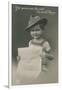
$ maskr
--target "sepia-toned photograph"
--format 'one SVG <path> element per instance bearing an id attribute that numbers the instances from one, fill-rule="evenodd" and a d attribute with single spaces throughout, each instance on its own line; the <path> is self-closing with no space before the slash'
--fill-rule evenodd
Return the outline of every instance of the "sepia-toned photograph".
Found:
<path id="1" fill-rule="evenodd" d="M 12 76 L 11 81 L 12 85 L 24 85 L 39 84 L 43 84 L 58 83 L 58 7 L 50 6 L 31 5 L 12 4 L 11 6 L 12 12 L 11 16 L 12 18 L 12 28 L 11 26 L 12 32 L 11 30 L 12 38 L 12 56 L 12 62 L 11 66 L 12 68 L 11 73 L 12 71 L 11 76 Z"/>

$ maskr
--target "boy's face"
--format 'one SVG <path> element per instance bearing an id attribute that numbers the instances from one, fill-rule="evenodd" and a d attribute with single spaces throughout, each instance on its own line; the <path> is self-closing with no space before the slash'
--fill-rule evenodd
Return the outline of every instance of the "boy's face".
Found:
<path id="1" fill-rule="evenodd" d="M 40 27 L 41 26 L 37 25 L 33 27 L 32 27 L 30 31 L 31 36 L 35 39 L 41 38 L 39 37 L 42 35 L 43 31 Z"/>

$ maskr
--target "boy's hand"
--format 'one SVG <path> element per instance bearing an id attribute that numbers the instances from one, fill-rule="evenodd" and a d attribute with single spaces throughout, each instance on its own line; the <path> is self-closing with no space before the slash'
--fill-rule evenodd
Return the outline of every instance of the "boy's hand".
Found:
<path id="1" fill-rule="evenodd" d="M 46 58 L 48 58 L 50 60 L 54 59 L 53 55 L 48 53 L 46 53 Z"/>

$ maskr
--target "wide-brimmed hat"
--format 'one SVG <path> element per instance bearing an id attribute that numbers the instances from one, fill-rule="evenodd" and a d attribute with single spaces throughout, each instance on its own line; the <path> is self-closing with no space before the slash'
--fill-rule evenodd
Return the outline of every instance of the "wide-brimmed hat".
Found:
<path id="1" fill-rule="evenodd" d="M 28 30 L 32 27 L 38 24 L 39 24 L 43 27 L 46 25 L 48 20 L 45 18 L 41 19 L 40 16 L 30 16 L 30 18 L 28 24 L 28 26 L 24 29 L 27 30 Z"/>

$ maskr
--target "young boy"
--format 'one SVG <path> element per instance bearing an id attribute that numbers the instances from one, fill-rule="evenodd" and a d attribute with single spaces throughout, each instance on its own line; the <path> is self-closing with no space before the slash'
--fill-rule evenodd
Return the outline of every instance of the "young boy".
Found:
<path id="1" fill-rule="evenodd" d="M 31 15 L 28 25 L 28 27 L 26 28 L 27 32 L 29 29 L 30 33 L 30 34 L 33 39 L 29 41 L 29 47 L 33 47 L 36 48 L 34 47 L 39 48 L 39 46 L 42 51 L 40 54 L 41 59 L 42 63 L 42 70 L 45 71 L 47 70 L 47 59 L 53 60 L 51 59 L 53 59 L 53 55 L 50 53 L 51 49 L 50 44 L 49 46 L 49 42 L 42 38 L 42 35 L 45 30 L 45 25 L 46 25 L 48 20 L 45 18 L 42 19 L 38 16 L 32 17 Z"/>
<path id="2" fill-rule="evenodd" d="M 32 38 L 33 39 L 29 41 L 29 47 L 38 48 L 40 47 L 41 51 L 40 56 L 42 64 L 42 69 L 43 71 L 47 71 L 47 61 L 48 59 L 51 60 L 53 59 L 53 55 L 50 53 L 51 49 L 51 48 L 48 41 L 45 40 L 42 36 L 42 35 L 45 30 L 45 25 L 47 24 L 48 20 L 45 18 L 42 19 L 38 16 L 33 16 L 35 17 L 31 16 L 30 17 L 27 28 L 24 30 L 29 31 L 30 31 L 30 34 Z M 17 60 L 21 59 L 19 58 L 21 57 L 17 57 Z"/>

